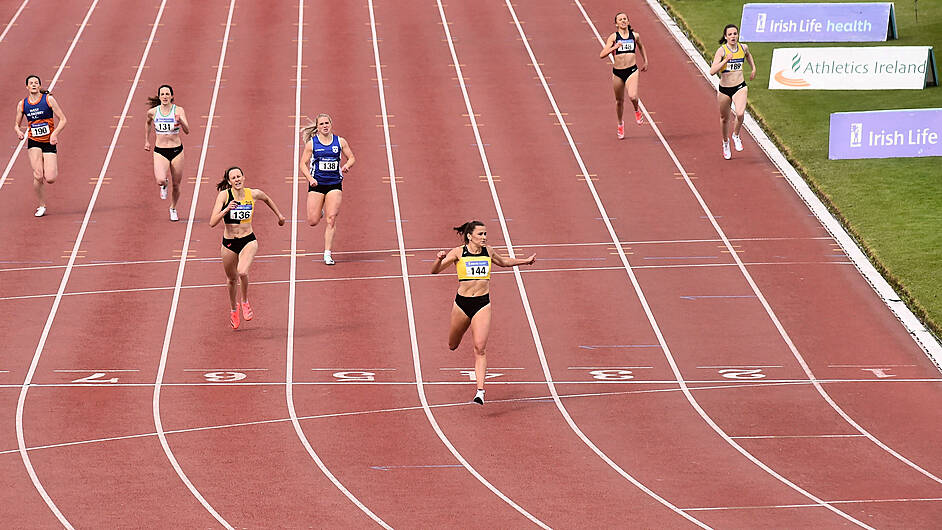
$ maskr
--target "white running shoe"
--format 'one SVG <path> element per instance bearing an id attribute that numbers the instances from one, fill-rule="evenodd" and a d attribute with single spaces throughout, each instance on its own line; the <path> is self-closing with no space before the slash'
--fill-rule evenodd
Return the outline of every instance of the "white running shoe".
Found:
<path id="1" fill-rule="evenodd" d="M 168 196 L 167 186 L 166 185 L 162 185 L 161 187 L 160 185 L 160 197 L 162 200 L 166 200 Z"/>
<path id="2" fill-rule="evenodd" d="M 484 390 L 477 390 L 472 402 L 482 405 L 484 404 Z"/>
<path id="3" fill-rule="evenodd" d="M 170 221 L 179 221 L 178 213 L 177 213 L 176 209 L 170 207 L 169 211 L 169 215 Z"/>
<path id="4" fill-rule="evenodd" d="M 325 251 L 324 254 L 324 263 L 327 265 L 333 265 L 336 263 L 335 262 L 332 258 L 331 251 Z"/>
<path id="5" fill-rule="evenodd" d="M 34 214 L 35 217 L 41 217 L 45 215 L 46 211 L 46 207 L 45 206 L 41 206 L 37 208 L 35 213 Z"/>
<path id="6" fill-rule="evenodd" d="M 731 159 L 731 155 L 730 146 L 728 141 L 724 141 L 723 144 L 723 155 L 724 159 L 728 160 Z"/>
<path id="7" fill-rule="evenodd" d="M 735 150 L 738 152 L 743 151 L 743 146 L 740 137 L 736 134 L 734 132 L 731 136 Z"/>

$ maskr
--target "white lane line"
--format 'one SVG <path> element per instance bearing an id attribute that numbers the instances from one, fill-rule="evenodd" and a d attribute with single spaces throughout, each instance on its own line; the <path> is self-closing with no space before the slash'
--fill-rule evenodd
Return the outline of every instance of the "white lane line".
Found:
<path id="1" fill-rule="evenodd" d="M 783 368 L 783 365 L 720 365 L 716 366 L 698 366 L 695 368 L 706 369 L 714 369 L 737 368 Z"/>
<path id="2" fill-rule="evenodd" d="M 177 263 L 177 259 L 165 259 L 161 260 L 128 260 L 104 261 L 79 264 L 75 264 L 75 268 L 86 267 L 171 263 Z M 557 248 L 586 247 L 612 245 L 612 242 L 592 242 L 582 243 L 571 242 L 567 243 L 555 243 L 521 244 L 517 248 L 544 248 L 548 247 Z M 709 240 L 688 240 L 659 240 L 625 241 L 619 243 L 623 245 L 651 245 L 685 243 L 719 243 L 721 239 Z M 365 250 L 335 251 L 334 255 L 381 254 L 397 253 L 399 249 L 367 249 Z M 766 238 L 755 237 L 749 238 L 729 239 L 733 241 L 786 241 L 832 239 L 828 237 L 791 238 Z M 43 270 L 64 268 L 64 265 L 36 266 L 8 268 L 0 268 L 0 273 L 33 270 Z M 256 260 L 264 258 L 291 258 L 291 253 L 269 254 L 256 256 Z M 189 262 L 218 262 L 222 259 L 218 257 L 206 257 L 202 258 L 190 258 Z M 437 251 L 437 248 L 429 248 L 417 247 L 405 249 L 408 253 Z M 323 253 L 297 253 L 296 257 L 320 257 Z M 834 261 L 824 262 L 789 262 L 798 264 L 829 263 L 839 263 Z M 505 247 L 494 244 L 494 248 L 500 249 Z M 0 263 L 15 263 L 8 261 L 0 261 Z M 775 263 L 790 263 L 788 262 L 771 262 Z"/>
<path id="3" fill-rule="evenodd" d="M 17 441 L 21 458 L 34 486 L 62 525 L 69 529 L 73 528 L 43 487 L 31 463 L 26 447 L 23 419 L 26 397 L 58 309 L 86 231 L 115 148 L 133 96 L 143 69 L 161 17 L 166 0 L 162 0 L 133 82 L 130 87 L 123 109 L 97 180 L 80 228 L 72 249 L 55 298 L 42 331 L 39 341 L 19 394 L 17 405 L 15 422 Z M 82 25 L 83 29 L 97 2 L 95 0 L 90 8 Z M 70 54 L 81 32 L 81 28 L 68 52 Z"/>
<path id="4" fill-rule="evenodd" d="M 867 365 L 828 365 L 828 367 L 848 367 L 859 368 L 888 367 L 914 367 L 919 365 L 909 364 L 886 364 L 875 363 Z"/>
<path id="5" fill-rule="evenodd" d="M 824 507 L 820 505 L 814 504 L 788 504 L 785 505 L 747 506 L 711 507 L 689 508 L 683 509 L 686 511 L 708 511 L 739 510 L 772 509 L 789 508 Z M 832 500 L 827 502 L 833 504 L 851 504 L 874 503 L 897 502 L 929 502 L 942 501 L 942 498 L 902 498 L 898 499 L 868 499 L 846 500 Z"/>
<path id="6" fill-rule="evenodd" d="M 713 430 L 718 435 L 743 456 L 763 470 L 787 486 L 818 504 L 824 504 L 827 509 L 853 523 L 865 528 L 869 526 L 836 508 L 827 504 L 810 492 L 802 488 L 774 470 L 753 455 L 734 440 L 707 414 L 690 390 L 680 370 L 633 270 L 622 248 L 618 245 L 617 249 L 625 270 L 675 377 L 690 405 Z M 518 25 L 518 30 L 532 60 L 532 65 L 540 78 L 547 97 L 552 105 L 558 121 L 567 139 L 573 154 L 580 168 L 611 238 L 615 243 L 619 239 L 610 221 L 579 151 L 544 76 L 537 60 L 530 47 L 523 29 Z M 600 43 L 604 43 L 593 22 L 588 16 L 579 0 L 573 0 Z M 654 131 L 660 136 L 652 117 L 641 102 L 640 108 L 647 118 Z M 681 170 L 689 184 L 689 178 L 682 168 Z M 509 0 L 505 0 L 512 11 Z M 663 145 L 668 146 L 661 136 Z M 734 250 L 734 257 L 738 258 Z"/>
<path id="7" fill-rule="evenodd" d="M 74 372 L 78 373 L 95 372 L 137 372 L 141 370 L 135 369 L 57 369 L 52 371 L 55 372 L 70 373 Z"/>
<path id="8" fill-rule="evenodd" d="M 937 483 L 942 485 L 942 479 L 913 462 L 881 441 L 852 418 L 838 405 L 817 381 L 805 359 L 799 351 L 749 272 L 708 206 L 654 121 L 649 117 L 650 124 L 676 167 L 683 177 L 686 184 L 695 197 L 719 236 L 761 304 L 766 313 L 798 363 L 819 394 L 831 408 L 841 416 L 846 422 L 876 445 L 909 467 Z M 666 16 L 662 8 L 660 12 L 652 7 L 664 25 L 669 28 L 662 14 Z M 853 249 L 845 249 L 849 255 L 852 250 L 860 253 L 859 249 L 854 244 Z M 586 15 L 586 19 L 595 31 L 593 24 Z M 931 350 L 926 350 L 932 359 Z M 910 327 L 911 335 L 915 336 Z M 596 36 L 601 40 L 596 30 Z M 937 347 L 939 343 L 933 342 Z"/>
<path id="9" fill-rule="evenodd" d="M 750 436 L 730 436 L 734 439 L 785 439 L 808 438 L 861 438 L 865 436 L 859 434 L 816 434 L 812 435 L 772 435 Z"/>
<path id="10" fill-rule="evenodd" d="M 520 274 L 585 272 L 617 270 L 622 270 L 622 266 L 604 266 L 600 267 L 584 267 L 533 269 L 523 270 Z M 124 293 L 171 290 L 175 287 L 153 287 L 84 291 L 64 293 L 64 296 L 76 296 L 98 294 Z M 381 275 L 373 276 L 317 278 L 295 280 L 299 283 L 309 283 L 387 279 L 400 279 L 401 275 Z M 634 269 L 699 268 L 706 267 L 735 267 L 734 262 L 725 264 L 667 265 L 635 266 Z M 56 295 L 48 293 L 46 294 L 24 295 L 0 297 L 0 301 L 5 301 L 48 298 Z M 226 284 L 203 284 L 197 285 L 181 286 L 182 289 L 217 288 Z M 253 281 L 253 285 L 274 285 L 290 283 L 288 280 L 272 280 L 268 281 Z M 745 263 L 749 266 L 756 265 L 792 265 L 809 263 L 778 262 L 774 263 Z M 412 274 L 411 278 L 439 278 L 440 276 L 428 274 Z M 821 262 L 825 264 L 832 264 L 849 265 L 851 262 Z M 492 271 L 492 274 L 513 274 L 513 271 Z"/>
<path id="11" fill-rule="evenodd" d="M 312 371 L 395 371 L 395 368 L 311 368 Z"/>
<path id="12" fill-rule="evenodd" d="M 2 33 L 0 33 L 0 42 L 2 42 L 6 35 L 15 23 L 20 14 L 26 6 L 30 0 L 23 0 L 23 1 L 10 20 L 6 25 Z"/>
<path id="13" fill-rule="evenodd" d="M 551 394 L 554 404 L 570 428 L 584 444 L 613 470 L 643 492 L 673 512 L 702 528 L 710 528 L 706 524 L 689 515 L 642 483 L 616 463 L 591 440 L 584 433 L 576 424 L 563 404 L 556 389 L 548 364 L 540 335 L 536 325 L 527 294 L 519 268 L 515 266 L 512 270 L 525 312 L 533 340 L 537 351 L 547 387 Z M 474 111 L 471 104 L 464 78 L 441 0 L 436 0 L 442 23 L 468 115 L 470 119 L 479 155 L 488 183 L 493 203 L 500 221 L 501 230 L 510 258 L 514 260 L 515 256 L 512 242 L 495 185 Z M 512 6 L 508 0 L 506 4 L 525 43 L 526 39 Z M 624 252 L 621 246 L 616 244 L 620 253 Z"/>
<path id="14" fill-rule="evenodd" d="M 219 88 L 229 39 L 235 5 L 235 0 L 230 0 L 229 8 L 217 68 L 208 115 L 193 192 L 178 269 L 155 382 L 152 401 L 152 412 L 157 435 L 164 453 L 177 475 L 203 507 L 224 527 L 231 530 L 233 528 L 210 504 L 197 489 L 187 476 L 173 454 L 164 431 L 160 414 L 160 401 L 161 389 L 165 373 L 169 350 L 179 299 L 197 206 L 215 113 Z"/>
<path id="15" fill-rule="evenodd" d="M 399 258 L 403 281 L 404 299 L 408 321 L 416 389 L 426 418 L 441 441 L 451 453 L 473 476 L 493 493 L 529 520 L 545 530 L 551 528 L 535 517 L 512 500 L 481 475 L 456 449 L 441 429 L 429 405 L 425 391 L 418 346 L 415 320 L 403 232 L 403 220 L 401 216 L 393 157 L 383 79 L 382 66 L 380 58 L 376 25 L 372 0 L 368 0 L 376 76 L 381 109 L 387 165 L 395 218 Z"/>
<path id="16" fill-rule="evenodd" d="M 236 371 L 240 372 L 251 371 L 267 371 L 270 369 L 264 368 L 216 368 L 214 369 L 183 369 L 184 372 L 204 372 L 227 371 Z"/>
<path id="17" fill-rule="evenodd" d="M 302 421 L 306 420 L 396 412 L 422 410 L 423 406 L 411 406 L 394 408 L 319 414 L 299 417 Z M 167 435 L 182 433 L 267 424 L 289 422 L 290 418 L 275 419 L 196 427 L 166 431 Z M 29 447 L 28 451 L 136 438 L 156 436 L 155 432 L 85 440 Z M 569 394 L 560 394 L 560 398 L 604 397 L 665 392 L 677 392 L 679 388 L 655 389 L 604 392 Z M 551 395 L 520 398 L 495 399 L 488 403 L 521 403 L 551 399 Z M 431 408 L 439 408 L 470 405 L 467 401 L 430 405 Z M 733 388 L 732 385 L 719 385 L 711 387 L 702 387 L 697 390 Z M 19 450 L 13 450 L 0 451 L 0 455 L 14 453 Z M 403 382 L 404 385 L 414 385 L 414 382 Z M 545 381 L 539 381 L 534 384 L 545 385 Z M 745 386 L 763 386 L 760 384 L 750 384 Z M 285 383 L 272 383 L 281 386 Z"/>
<path id="18" fill-rule="evenodd" d="M 296 295 L 297 259 L 298 208 L 299 200 L 298 187 L 300 151 L 300 140 L 299 136 L 301 109 L 302 63 L 302 53 L 304 38 L 304 0 L 299 0 L 298 5 L 296 72 L 296 86 L 293 137 L 293 149 L 292 208 L 290 264 L 286 357 L 286 403 L 291 422 L 302 445 L 321 471 L 331 482 L 342 493 L 365 514 L 383 528 L 391 530 L 390 526 L 374 513 L 340 482 L 327 467 L 311 445 L 301 426 L 295 409 L 293 389 L 294 383 L 294 342 Z"/>
<path id="19" fill-rule="evenodd" d="M 69 59 L 79 40 L 93 12 L 97 6 L 99 0 L 93 0 L 70 45 L 56 72 L 47 88 L 51 92 L 65 67 Z M 20 140 L 0 178 L 0 189 L 2 189 L 5 183 L 15 161 L 26 142 L 28 138 L 24 136 L 23 140 Z M 3 31 L 5 35 L 10 26 L 8 25 L 7 30 Z"/>

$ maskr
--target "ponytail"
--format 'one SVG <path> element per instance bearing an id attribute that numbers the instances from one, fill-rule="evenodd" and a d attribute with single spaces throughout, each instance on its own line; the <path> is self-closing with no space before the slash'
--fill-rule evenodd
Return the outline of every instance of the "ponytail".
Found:
<path id="1" fill-rule="evenodd" d="M 28 76 L 27 77 L 25 81 L 28 87 L 30 79 L 35 78 L 39 81 L 40 85 L 41 85 L 41 79 L 38 75 L 32 74 Z M 41 86 L 40 88 L 39 92 L 42 94 L 50 94 L 52 93 L 48 90 L 44 89 Z"/>
<path id="2" fill-rule="evenodd" d="M 727 30 L 731 28 L 736 28 L 738 33 L 739 29 L 738 26 L 734 24 L 727 24 L 724 28 L 723 33 L 721 37 L 718 42 L 720 44 L 725 44 L 727 43 L 726 34 Z"/>
<path id="3" fill-rule="evenodd" d="M 475 228 L 481 226 L 486 226 L 483 222 L 477 220 L 474 220 L 463 223 L 462 225 L 453 228 L 458 234 L 462 239 L 465 244 L 469 241 L 469 235 L 472 234 Z"/>
<path id="4" fill-rule="evenodd" d="M 237 166 L 233 166 L 224 171 L 222 179 L 216 186 L 218 191 L 223 191 L 231 188 L 231 185 L 228 180 L 229 174 L 232 170 L 237 169 L 241 171 L 243 170 Z"/>
<path id="5" fill-rule="evenodd" d="M 326 117 L 328 121 L 332 123 L 332 118 L 328 114 L 324 113 L 319 113 L 316 117 L 314 121 L 309 120 L 309 124 L 301 129 L 300 132 L 302 136 L 303 142 L 306 144 L 313 137 L 317 130 L 317 123 L 322 117 Z"/>
<path id="6" fill-rule="evenodd" d="M 171 103 L 175 102 L 174 101 L 173 94 L 173 88 L 167 84 L 163 84 L 158 87 L 157 96 L 147 96 L 147 102 L 148 108 L 152 108 L 161 105 L 161 102 L 159 96 L 160 90 L 165 87 L 169 89 L 171 97 Z"/>

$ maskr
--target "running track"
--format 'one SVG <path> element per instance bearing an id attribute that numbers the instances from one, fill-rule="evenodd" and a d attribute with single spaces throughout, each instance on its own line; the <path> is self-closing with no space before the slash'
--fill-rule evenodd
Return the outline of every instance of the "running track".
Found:
<path id="1" fill-rule="evenodd" d="M 36 221 L 27 158 L 20 152 L 0 193 L 4 234 L 0 240 L 0 334 L 7 338 L 0 365 L 0 519 L 9 527 L 221 526 L 706 527 L 935 527 L 942 518 L 942 377 L 751 137 L 729 163 L 719 157 L 712 89 L 643 0 L 599 1 L 573 2 L 318 2 L 156 1 L 131 9 L 116 2 L 5 2 L 0 24 L 18 18 L 0 42 L 4 94 L 19 94 L 27 72 L 58 79 L 54 91 L 71 119 L 60 149 L 61 180 L 49 190 L 50 215 Z M 455 243 L 449 227 L 474 217 L 488 222 L 490 244 L 539 255 L 535 266 L 495 274 L 488 404 L 470 406 L 470 346 L 449 352 L 444 342 L 455 277 L 427 275 L 436 251 Z M 236 333 L 228 329 L 218 239 L 206 222 L 222 170 L 235 163 L 297 221 L 280 228 L 264 210 L 254 225 L 261 244 L 250 291 L 258 317 Z M 326 110 L 357 153 L 340 219 L 336 268 L 321 264 L 322 228 L 307 228 L 295 164 L 297 122 Z M 180 224 L 168 224 L 140 138 L 144 98 L 167 81 L 190 117 Z M 623 8 L 644 38 L 653 67 L 641 77 L 642 103 L 656 127 L 628 125 L 628 139 L 615 141 L 608 63 L 594 59 L 614 13 Z M 30 31 L 52 10 L 57 18 L 45 33 Z M 2 146 L 2 168 L 16 153 L 15 137 Z"/>

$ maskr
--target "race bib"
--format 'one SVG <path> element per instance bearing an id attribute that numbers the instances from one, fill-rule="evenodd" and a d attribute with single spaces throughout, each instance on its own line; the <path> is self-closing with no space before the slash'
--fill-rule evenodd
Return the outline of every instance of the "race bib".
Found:
<path id="1" fill-rule="evenodd" d="M 155 128 L 158 133 L 171 133 L 175 127 L 175 122 L 156 122 Z"/>
<path id="2" fill-rule="evenodd" d="M 466 272 L 465 276 L 469 278 L 486 278 L 488 275 L 488 260 L 477 260 L 473 261 L 469 260 L 465 262 Z"/>
<path id="3" fill-rule="evenodd" d="M 727 63 L 727 71 L 741 71 L 743 66 L 743 62 L 742 61 L 738 61 L 734 62 L 731 61 Z"/>
<path id="4" fill-rule="evenodd" d="M 229 211 L 229 215 L 230 219 L 240 221 L 247 220 L 251 219 L 252 213 L 253 204 L 239 204 L 234 208 Z"/>
<path id="5" fill-rule="evenodd" d="M 339 160 L 318 160 L 318 170 L 325 172 L 331 172 L 339 170 Z"/>
<path id="6" fill-rule="evenodd" d="M 620 45 L 618 49 L 619 52 L 633 52 L 635 48 L 635 44 L 634 40 L 628 40 L 626 41 L 620 41 Z"/>
<path id="7" fill-rule="evenodd" d="M 50 134 L 50 127 L 48 123 L 44 123 L 40 124 L 30 125 L 31 136 L 35 138 L 45 136 Z"/>

